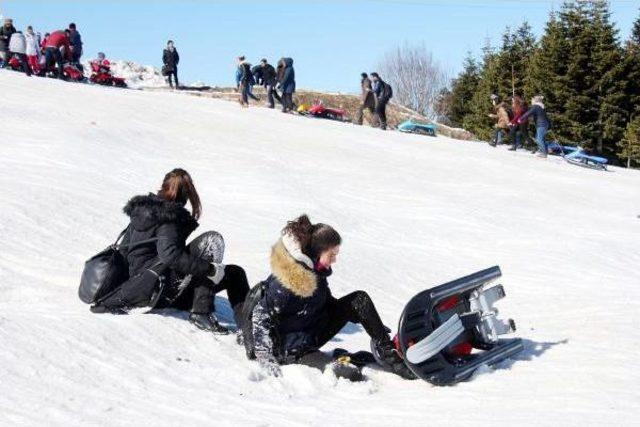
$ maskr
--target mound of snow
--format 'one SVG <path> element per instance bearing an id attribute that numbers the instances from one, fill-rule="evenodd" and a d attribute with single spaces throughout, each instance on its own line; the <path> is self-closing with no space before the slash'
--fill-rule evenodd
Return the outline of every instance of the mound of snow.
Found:
<path id="1" fill-rule="evenodd" d="M 637 314 L 640 297 L 640 173 L 616 168 L 604 173 L 571 166 L 556 158 L 541 160 L 528 154 L 446 139 L 424 137 L 280 114 L 270 109 L 244 109 L 226 101 L 161 92 L 126 91 L 33 78 L 0 70 L 0 92 L 9 109 L 3 110 L 3 141 L 0 145 L 1 195 L 0 221 L 0 425 L 410 425 L 434 423 L 452 425 L 628 425 L 640 415 Z M 265 377 L 231 336 L 214 337 L 189 325 L 185 313 L 172 311 L 124 316 L 92 315 L 76 295 L 84 260 L 111 243 L 127 222 L 120 209 L 131 196 L 156 190 L 164 173 L 178 165 L 192 172 L 204 207 L 199 232 L 215 228 L 227 238 L 225 262 L 243 265 L 252 284 L 269 275 L 268 252 L 286 221 L 303 212 L 337 227 L 345 241 L 330 283 L 335 297 L 363 288 L 373 297 L 384 321 L 394 329 L 405 302 L 421 290 L 499 263 L 508 297 L 497 304 L 503 314 L 516 320 L 526 351 L 495 369 L 481 369 L 472 381 L 441 389 L 420 381 L 410 382 L 373 368 L 364 369 L 371 381 L 354 385 L 303 366 L 284 366 L 282 378 Z M 324 348 L 367 349 L 369 341 L 361 326 L 350 325 Z M 225 324 L 233 321 L 224 293 L 217 297 L 218 314 Z"/>
<path id="2" fill-rule="evenodd" d="M 133 88 L 149 88 L 164 87 L 168 86 L 166 81 L 160 70 L 158 68 L 148 65 L 142 65 L 131 61 L 115 60 L 111 62 L 111 71 L 114 76 L 125 78 L 128 87 Z M 85 70 L 92 70 L 88 60 L 83 63 Z"/>

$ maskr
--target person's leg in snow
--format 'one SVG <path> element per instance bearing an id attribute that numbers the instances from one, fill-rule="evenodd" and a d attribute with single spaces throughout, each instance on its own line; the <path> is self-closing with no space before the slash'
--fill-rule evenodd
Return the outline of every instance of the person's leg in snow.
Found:
<path id="1" fill-rule="evenodd" d="M 394 346 L 370 296 L 365 291 L 355 291 L 339 299 L 331 301 L 328 306 L 329 323 L 316 335 L 318 349 L 330 340 L 349 322 L 361 324 L 367 333 L 371 337 L 380 353 L 391 370 L 404 378 L 411 379 L 416 378 L 406 366 Z"/>

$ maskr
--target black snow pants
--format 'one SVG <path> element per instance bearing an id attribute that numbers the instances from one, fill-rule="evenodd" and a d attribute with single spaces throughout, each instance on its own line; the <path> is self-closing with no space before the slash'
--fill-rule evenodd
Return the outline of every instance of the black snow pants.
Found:
<path id="1" fill-rule="evenodd" d="M 373 340 L 378 341 L 388 340 L 389 336 L 370 296 L 365 291 L 355 291 L 340 298 L 331 300 L 328 304 L 328 323 L 317 333 L 316 337 L 318 348 L 320 348 L 330 340 L 349 322 L 361 324 L 367 333 Z"/>
<path id="2" fill-rule="evenodd" d="M 293 111 L 294 107 L 293 102 L 293 93 L 289 93 L 285 92 L 282 96 L 282 104 L 283 106 L 282 111 L 284 112 Z"/>
<path id="3" fill-rule="evenodd" d="M 275 108 L 275 100 L 282 104 L 282 98 L 281 98 L 273 85 L 266 85 L 267 98 L 269 106 L 269 108 Z"/>
<path id="4" fill-rule="evenodd" d="M 62 55 L 59 49 L 54 47 L 48 47 L 45 49 L 46 67 L 47 71 L 57 63 L 58 73 L 58 78 L 62 79 L 64 78 L 63 69 L 63 60 Z"/>
<path id="5" fill-rule="evenodd" d="M 177 67 L 173 68 L 175 69 L 169 71 L 167 75 L 167 77 L 170 87 L 173 88 L 175 87 L 177 90 L 179 87 L 178 76 Z"/>
<path id="6" fill-rule="evenodd" d="M 375 115 L 379 124 L 379 125 L 382 130 L 386 130 L 387 126 L 386 107 L 388 100 L 386 99 L 381 99 L 377 101 L 375 108 Z"/>

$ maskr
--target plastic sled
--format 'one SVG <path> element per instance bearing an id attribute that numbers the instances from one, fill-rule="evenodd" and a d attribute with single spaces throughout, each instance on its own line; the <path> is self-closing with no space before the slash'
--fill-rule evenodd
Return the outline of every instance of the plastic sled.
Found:
<path id="1" fill-rule="evenodd" d="M 436 136 L 436 131 L 437 127 L 432 124 L 424 124 L 412 121 L 413 120 L 408 120 L 398 125 L 398 130 L 402 132 L 409 133 L 413 133 L 426 135 L 431 136 Z"/>
<path id="2" fill-rule="evenodd" d="M 412 298 L 406 306 L 400 318 L 396 343 L 399 352 L 403 355 L 405 363 L 416 376 L 435 385 L 450 385 L 470 378 L 481 365 L 494 365 L 522 351 L 523 345 L 519 338 L 503 339 L 498 337 L 515 331 L 515 323 L 510 318 L 506 323 L 497 318 L 498 311 L 493 307 L 494 303 L 505 296 L 503 288 L 500 284 L 487 289 L 484 287 L 502 275 L 499 266 L 495 266 L 421 292 Z"/>
<path id="3" fill-rule="evenodd" d="M 314 117 L 322 118 L 341 121 L 346 121 L 346 110 L 342 109 L 334 108 L 326 108 L 323 104 L 319 103 L 311 106 L 308 110 L 308 114 Z"/>
<path id="4" fill-rule="evenodd" d="M 608 160 L 605 158 L 588 154 L 584 149 L 577 147 L 561 145 L 555 141 L 548 144 L 548 151 L 552 154 L 556 154 L 560 155 L 569 163 L 583 167 L 600 170 L 606 170 Z"/>

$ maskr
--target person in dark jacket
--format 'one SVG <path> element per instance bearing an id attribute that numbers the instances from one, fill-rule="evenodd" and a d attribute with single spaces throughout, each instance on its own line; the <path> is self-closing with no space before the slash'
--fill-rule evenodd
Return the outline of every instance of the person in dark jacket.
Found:
<path id="1" fill-rule="evenodd" d="M 375 116 L 380 128 L 385 131 L 387 127 L 386 106 L 393 94 L 391 86 L 379 77 L 378 73 L 371 73 L 372 86 L 372 90 L 374 94 L 375 104 Z"/>
<path id="2" fill-rule="evenodd" d="M 543 103 L 543 96 L 537 95 L 532 98 L 531 103 L 531 108 L 522 115 L 518 120 L 518 124 L 524 124 L 530 117 L 534 118 L 536 129 L 536 141 L 539 150 L 537 154 L 538 157 L 546 158 L 548 153 L 548 148 L 545 137 L 551 125 L 551 123 L 546 113 L 545 107 Z"/>
<path id="3" fill-rule="evenodd" d="M 133 307 L 174 308 L 191 311 L 189 320 L 199 328 L 223 335 L 229 331 L 219 324 L 214 314 L 214 293 L 226 288 L 231 306 L 237 319 L 249 288 L 245 272 L 240 266 L 222 264 L 224 241 L 218 233 L 211 231 L 204 233 L 186 245 L 187 238 L 198 226 L 198 220 L 201 210 L 200 200 L 190 175 L 182 169 L 174 169 L 166 175 L 159 193 L 133 197 L 124 208 L 124 212 L 132 219 L 122 244 L 129 266 L 129 279 L 116 289 L 102 298 L 91 310 L 97 313 L 109 312 L 123 314 Z M 191 205 L 191 213 L 184 207 L 188 200 Z M 136 244 L 150 239 L 157 239 L 151 242 Z"/>
<path id="4" fill-rule="evenodd" d="M 70 23 L 68 28 L 69 30 L 69 37 L 71 49 L 71 61 L 75 63 L 79 63 L 83 52 L 83 45 L 80 33 L 77 30 L 75 23 Z"/>
<path id="5" fill-rule="evenodd" d="M 258 66 L 254 67 L 255 71 L 254 74 L 259 84 L 263 85 L 267 94 L 268 107 L 273 109 L 275 106 L 275 99 L 282 104 L 282 100 L 275 89 L 277 82 L 277 76 L 276 71 L 272 65 L 268 63 L 267 59 L 263 58 Z"/>
<path id="6" fill-rule="evenodd" d="M 245 56 L 239 56 L 237 59 L 238 65 L 236 73 L 236 78 L 237 86 L 239 93 L 239 101 L 242 107 L 249 107 L 248 98 L 253 95 L 251 93 L 251 88 L 254 78 L 251 69 L 251 65 L 246 60 Z"/>
<path id="7" fill-rule="evenodd" d="M 277 65 L 281 65 L 281 72 L 279 76 L 277 87 L 281 88 L 282 94 L 282 101 L 283 107 L 282 111 L 286 113 L 287 112 L 293 111 L 294 107 L 293 100 L 293 94 L 295 91 L 296 86 L 295 77 L 295 71 L 293 67 L 293 62 L 292 58 L 282 58 Z"/>
<path id="8" fill-rule="evenodd" d="M 272 248 L 271 257 L 271 274 L 262 285 L 264 289 L 262 297 L 244 320 L 252 323 L 252 335 L 245 338 L 245 343 L 251 342 L 253 347 L 246 352 L 255 356 L 266 372 L 276 376 L 280 375 L 280 364 L 301 362 L 308 354 L 314 353 L 335 336 L 349 322 L 360 323 L 374 342 L 378 352 L 393 371 L 406 378 L 415 378 L 405 365 L 396 350 L 369 295 L 362 290 L 335 299 L 330 290 L 327 279 L 332 273 L 332 266 L 336 261 L 342 238 L 330 225 L 311 223 L 307 215 L 302 215 L 283 229 L 282 236 Z"/>
<path id="9" fill-rule="evenodd" d="M 519 120 L 528 109 L 528 106 L 525 100 L 517 93 L 512 99 L 512 105 L 513 117 L 509 123 L 510 129 L 510 138 L 512 142 L 512 147 L 508 149 L 511 151 L 515 151 L 522 146 L 523 139 L 526 143 L 531 139 L 528 130 L 528 120 L 526 120 L 522 123 L 519 123 Z"/>
<path id="10" fill-rule="evenodd" d="M 0 29 L 0 58 L 2 61 L 2 66 L 6 68 L 9 58 L 9 45 L 11 37 L 16 31 L 16 29 L 13 25 L 13 20 L 7 17 L 4 21 L 3 25 Z"/>
<path id="11" fill-rule="evenodd" d="M 169 40 L 167 43 L 167 47 L 163 50 L 163 74 L 167 77 L 170 87 L 173 88 L 179 89 L 178 74 L 178 65 L 180 58 L 177 49 L 176 49 L 173 41 Z"/>
<path id="12" fill-rule="evenodd" d="M 361 75 L 361 103 L 358 109 L 356 119 L 356 123 L 361 126 L 363 122 L 363 116 L 364 110 L 368 110 L 372 115 L 375 114 L 375 98 L 372 87 L 372 83 L 367 74 L 363 72 Z"/>
<path id="13" fill-rule="evenodd" d="M 64 31 L 61 30 L 52 32 L 44 41 L 46 64 L 45 69 L 48 71 L 57 64 L 57 75 L 59 79 L 64 79 L 63 66 L 64 59 L 62 51 L 64 51 L 64 55 L 66 59 L 70 59 L 70 54 L 71 54 L 68 30 Z"/>

